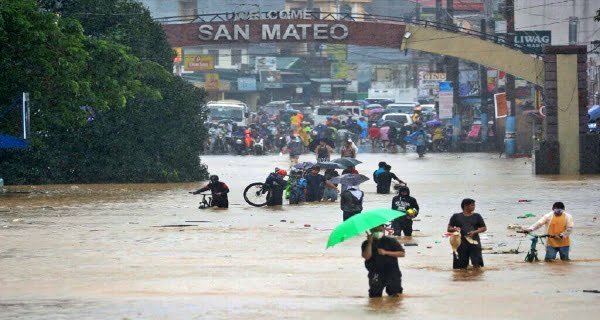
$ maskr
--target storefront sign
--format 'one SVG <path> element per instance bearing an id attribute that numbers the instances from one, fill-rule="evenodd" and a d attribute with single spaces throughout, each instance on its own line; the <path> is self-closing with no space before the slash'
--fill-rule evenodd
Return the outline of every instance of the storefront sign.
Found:
<path id="1" fill-rule="evenodd" d="M 446 73 L 439 73 L 425 72 L 422 74 L 422 78 L 421 80 L 443 81 L 447 80 L 446 79 Z"/>
<path id="2" fill-rule="evenodd" d="M 332 91 L 332 85 L 330 84 L 321 84 L 319 87 L 319 92 L 322 93 L 331 93 Z"/>
<path id="3" fill-rule="evenodd" d="M 546 46 L 551 45 L 551 31 L 515 31 L 514 41 L 515 45 L 519 45 L 525 49 L 527 53 L 543 54 L 543 47 Z"/>
<path id="4" fill-rule="evenodd" d="M 184 56 L 184 69 L 187 71 L 206 71 L 214 69 L 214 60 L 212 55 L 195 55 L 192 54 Z"/>
<path id="5" fill-rule="evenodd" d="M 237 81 L 238 87 L 238 91 L 256 91 L 257 89 L 257 85 L 256 78 L 247 77 L 245 78 L 238 78 Z"/>

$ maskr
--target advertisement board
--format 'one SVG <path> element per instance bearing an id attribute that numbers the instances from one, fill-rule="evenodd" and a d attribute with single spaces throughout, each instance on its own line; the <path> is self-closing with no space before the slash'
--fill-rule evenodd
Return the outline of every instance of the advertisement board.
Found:
<path id="1" fill-rule="evenodd" d="M 278 71 L 260 71 L 260 81 L 262 84 L 263 88 L 281 88 L 283 87 L 282 82 L 281 73 Z"/>
<path id="2" fill-rule="evenodd" d="M 238 78 L 237 81 L 238 91 L 256 91 L 257 89 L 257 85 L 256 78 L 252 77 L 246 77 L 244 78 Z"/>
<path id="3" fill-rule="evenodd" d="M 207 91 L 219 91 L 220 86 L 219 75 L 220 74 L 214 73 L 207 73 L 205 76 L 205 81 L 204 86 Z"/>

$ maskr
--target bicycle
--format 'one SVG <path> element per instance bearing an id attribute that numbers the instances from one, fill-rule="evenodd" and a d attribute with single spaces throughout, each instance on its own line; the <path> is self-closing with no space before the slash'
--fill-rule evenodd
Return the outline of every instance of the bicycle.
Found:
<path id="1" fill-rule="evenodd" d="M 246 202 L 252 206 L 257 207 L 262 207 L 266 205 L 268 200 L 268 196 L 269 186 L 262 182 L 256 182 L 252 183 L 245 188 L 243 195 Z"/>
<path id="2" fill-rule="evenodd" d="M 211 207 L 212 207 L 212 195 L 210 194 L 199 194 L 203 197 L 202 198 L 199 204 L 199 209 L 205 209 Z"/>
<path id="3" fill-rule="evenodd" d="M 531 236 L 531 246 L 529 251 L 525 257 L 524 261 L 532 263 L 534 261 L 539 261 L 538 255 L 537 246 L 538 241 L 540 241 L 544 245 L 543 238 L 554 237 L 554 236 L 546 234 L 540 235 L 532 234 L 526 231 L 516 231 L 519 233 L 523 233 L 528 235 Z"/>

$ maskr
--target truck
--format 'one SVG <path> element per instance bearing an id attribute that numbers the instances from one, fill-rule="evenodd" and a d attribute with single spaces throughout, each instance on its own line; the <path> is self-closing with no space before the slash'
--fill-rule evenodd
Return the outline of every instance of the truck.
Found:
<path id="1" fill-rule="evenodd" d="M 417 100 L 418 92 L 416 88 L 390 88 L 388 89 L 369 89 L 368 94 L 368 99 L 388 99 L 398 103 L 401 102 L 416 102 Z"/>
<path id="2" fill-rule="evenodd" d="M 208 122 L 218 122 L 226 120 L 236 123 L 237 126 L 246 127 L 248 123 L 249 110 L 248 106 L 244 103 L 240 101 L 234 100 L 221 100 L 219 101 L 211 101 L 206 104 L 207 110 L 207 118 Z"/>

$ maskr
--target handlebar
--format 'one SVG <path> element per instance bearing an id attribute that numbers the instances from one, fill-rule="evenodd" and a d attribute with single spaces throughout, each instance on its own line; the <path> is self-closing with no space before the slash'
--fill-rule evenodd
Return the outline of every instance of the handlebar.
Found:
<path id="1" fill-rule="evenodd" d="M 526 234 L 535 238 L 553 238 L 557 236 L 546 234 L 542 234 L 540 235 L 534 234 L 528 231 L 524 230 L 520 230 L 515 232 L 520 233 Z"/>

